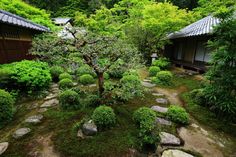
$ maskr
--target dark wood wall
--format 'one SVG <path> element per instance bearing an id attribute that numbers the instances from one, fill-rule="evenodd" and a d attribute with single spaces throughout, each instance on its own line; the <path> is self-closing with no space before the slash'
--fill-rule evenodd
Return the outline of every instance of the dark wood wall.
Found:
<path id="1" fill-rule="evenodd" d="M 0 64 L 8 63 L 25 59 L 31 59 L 34 57 L 33 56 L 28 54 L 28 52 L 31 47 L 32 40 L 32 36 L 39 32 L 34 32 L 34 31 L 23 28 L 0 23 Z"/>

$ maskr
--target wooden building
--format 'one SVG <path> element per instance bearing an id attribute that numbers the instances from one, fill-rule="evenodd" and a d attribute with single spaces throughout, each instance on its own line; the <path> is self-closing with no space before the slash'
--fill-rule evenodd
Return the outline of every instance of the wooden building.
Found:
<path id="1" fill-rule="evenodd" d="M 0 10 L 0 64 L 23 60 L 24 59 L 32 59 L 32 56 L 28 55 L 28 51 L 31 47 L 32 37 L 36 34 L 49 31 L 49 29 L 48 28 L 34 23 L 30 21 L 18 16 L 2 10 Z"/>
<path id="2" fill-rule="evenodd" d="M 211 57 L 210 52 L 211 52 L 209 48 L 207 48 L 207 41 L 213 37 L 212 31 L 213 33 L 213 27 L 220 23 L 220 20 L 212 16 L 208 16 L 184 28 L 177 32 L 171 34 L 167 37 L 171 40 L 171 44 L 165 46 L 165 51 L 164 55 L 169 58 L 170 58 L 173 63 L 177 66 L 201 72 L 203 72 L 206 70 L 206 66 L 209 61 Z"/>

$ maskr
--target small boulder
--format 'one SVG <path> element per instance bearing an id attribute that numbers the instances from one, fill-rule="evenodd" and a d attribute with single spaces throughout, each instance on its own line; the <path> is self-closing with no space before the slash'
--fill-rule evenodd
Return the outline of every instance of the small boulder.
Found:
<path id="1" fill-rule="evenodd" d="M 168 110 L 168 108 L 159 106 L 152 106 L 151 109 L 157 112 L 164 113 L 166 113 Z"/>
<path id="2" fill-rule="evenodd" d="M 46 108 L 55 106 L 59 104 L 59 101 L 56 99 L 52 99 L 47 101 L 46 101 L 39 107 L 44 108 Z"/>
<path id="3" fill-rule="evenodd" d="M 150 88 L 157 86 L 156 85 L 149 82 L 142 81 L 142 85 L 145 87 Z"/>
<path id="4" fill-rule="evenodd" d="M 165 150 L 162 155 L 161 157 L 195 157 L 192 155 L 187 153 L 180 150 L 174 150 L 168 149 L 170 150 Z"/>
<path id="5" fill-rule="evenodd" d="M 82 138 L 80 139 L 84 139 L 85 138 L 83 133 L 81 129 L 79 129 L 77 133 L 77 137 Z"/>
<path id="6" fill-rule="evenodd" d="M 159 118 L 156 118 L 156 123 L 159 124 L 164 125 L 168 125 L 168 126 L 172 125 L 172 122 L 162 118 L 157 117 Z"/>
<path id="7" fill-rule="evenodd" d="M 25 121 L 27 123 L 32 123 L 37 124 L 35 123 L 40 123 L 43 118 L 43 115 L 36 115 L 28 117 Z"/>
<path id="8" fill-rule="evenodd" d="M 39 106 L 39 103 L 34 103 L 30 105 L 26 108 L 30 110 L 35 109 Z"/>
<path id="9" fill-rule="evenodd" d="M 167 99 L 165 98 L 157 98 L 156 101 L 158 104 L 162 104 L 167 105 L 169 103 Z"/>
<path id="10" fill-rule="evenodd" d="M 48 109 L 46 108 L 41 108 L 37 111 L 40 113 L 46 112 Z"/>
<path id="11" fill-rule="evenodd" d="M 98 130 L 97 131 L 97 126 L 95 124 L 92 120 L 89 121 L 83 124 L 82 129 L 83 133 L 88 136 L 92 136 L 96 134 Z"/>
<path id="12" fill-rule="evenodd" d="M 21 128 L 17 130 L 16 130 L 13 135 L 13 137 L 17 139 L 18 138 L 22 137 L 29 133 L 31 130 L 30 128 Z"/>
<path id="13" fill-rule="evenodd" d="M 181 142 L 179 138 L 172 134 L 164 132 L 160 132 L 160 134 L 161 142 L 160 140 L 161 145 L 165 145 L 178 146 L 182 143 Z"/>
<path id="14" fill-rule="evenodd" d="M 9 143 L 7 142 L 4 142 L 0 143 L 0 155 L 2 155 L 7 149 L 9 145 Z"/>

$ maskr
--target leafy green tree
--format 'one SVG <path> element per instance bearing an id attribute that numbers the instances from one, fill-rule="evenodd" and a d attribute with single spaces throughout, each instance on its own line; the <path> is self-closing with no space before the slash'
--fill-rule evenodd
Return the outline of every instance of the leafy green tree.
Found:
<path id="1" fill-rule="evenodd" d="M 198 5 L 198 0 L 155 0 L 158 2 L 167 2 L 165 1 L 172 3 L 174 5 L 178 6 L 179 8 L 192 10 L 193 9 L 197 7 Z"/>
<path id="2" fill-rule="evenodd" d="M 46 11 L 45 10 L 41 10 L 32 6 L 29 5 L 25 3 L 20 0 L 1 0 L 0 3 L 0 8 L 4 10 L 12 13 L 23 17 L 29 20 L 31 20 L 36 23 L 46 26 L 52 29 L 54 26 L 50 18 L 50 14 L 46 13 Z"/>

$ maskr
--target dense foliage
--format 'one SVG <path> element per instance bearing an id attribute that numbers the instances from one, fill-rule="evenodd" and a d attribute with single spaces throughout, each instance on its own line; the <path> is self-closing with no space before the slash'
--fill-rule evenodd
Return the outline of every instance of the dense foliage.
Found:
<path id="1" fill-rule="evenodd" d="M 152 109 L 146 107 L 142 107 L 135 111 L 133 115 L 133 118 L 135 122 L 138 126 L 139 130 L 139 135 L 141 139 L 141 146 L 145 146 L 147 144 L 154 144 L 159 141 L 157 140 L 159 139 L 158 134 L 157 134 L 153 132 L 155 128 L 155 124 L 156 114 Z"/>
<path id="2" fill-rule="evenodd" d="M 63 79 L 62 78 L 59 82 L 59 88 L 62 89 L 68 89 L 72 87 L 73 87 L 73 81 L 71 79 L 67 78 Z"/>
<path id="3" fill-rule="evenodd" d="M 45 89 L 48 87 L 51 81 L 50 69 L 47 63 L 43 62 L 32 61 L 24 60 L 24 61 L 12 63 L 10 64 L 6 64 L 2 66 L 2 69 L 5 69 L 5 73 L 7 71 L 11 71 L 10 75 L 8 72 L 8 74 L 9 78 L 7 78 L 8 81 L 13 84 L 6 83 L 10 86 L 4 87 L 7 88 L 11 88 L 24 91 L 25 92 L 32 93 L 33 91 L 37 91 Z M 7 75 L 3 76 L 6 77 L 6 76 Z"/>
<path id="4" fill-rule="evenodd" d="M 173 105 L 171 105 L 168 109 L 168 110 L 166 114 L 168 119 L 179 124 L 181 124 L 185 125 L 189 123 L 189 116 L 188 114 L 185 110 L 185 109 L 179 106 Z"/>
<path id="5" fill-rule="evenodd" d="M 75 110 L 80 108 L 81 107 L 80 102 L 80 98 L 79 94 L 72 90 L 65 90 L 67 91 L 62 91 L 64 92 L 60 93 L 59 98 L 59 102 L 62 109 L 67 110 Z"/>
<path id="6" fill-rule="evenodd" d="M 170 63 L 169 59 L 168 59 L 164 57 L 163 57 L 161 58 L 160 58 L 152 62 L 152 65 L 155 66 L 156 66 L 163 70 L 167 69 L 170 65 Z"/>
<path id="7" fill-rule="evenodd" d="M 13 104 L 14 106 L 14 100 L 12 96 L 7 92 L 3 90 L 0 89 L 0 128 L 2 127 L 10 121 L 13 117 L 14 109 Z"/>
<path id="8" fill-rule="evenodd" d="M 156 83 L 157 84 L 166 85 L 170 85 L 172 82 L 173 75 L 172 74 L 170 71 L 161 71 L 159 72 L 155 75 L 157 76 L 152 78 L 152 82 Z"/>
<path id="9" fill-rule="evenodd" d="M 92 116 L 92 119 L 98 127 L 103 128 L 108 128 L 112 126 L 116 123 L 116 116 L 112 108 L 104 105 L 102 106 L 100 106 L 95 109 Z"/>
<path id="10" fill-rule="evenodd" d="M 154 77 L 152 76 L 156 76 L 157 73 L 161 71 L 161 69 L 157 66 L 151 66 L 149 69 L 149 76 Z"/>
<path id="11" fill-rule="evenodd" d="M 41 10 L 32 6 L 29 5 L 20 0 L 1 0 L 0 3 L 0 8 L 4 10 L 20 16 L 32 21 L 38 24 L 40 24 L 50 28 L 54 28 L 54 26 L 51 21 L 50 16 L 45 10 Z"/>
<path id="12" fill-rule="evenodd" d="M 59 80 L 59 76 L 64 72 L 64 69 L 62 67 L 58 66 L 53 66 L 51 67 L 50 68 L 50 72 L 53 80 L 56 82 Z"/>
<path id="13" fill-rule="evenodd" d="M 65 79 L 69 79 L 72 80 L 72 77 L 69 73 L 65 72 L 63 74 L 62 72 L 59 76 L 59 80 Z"/>

